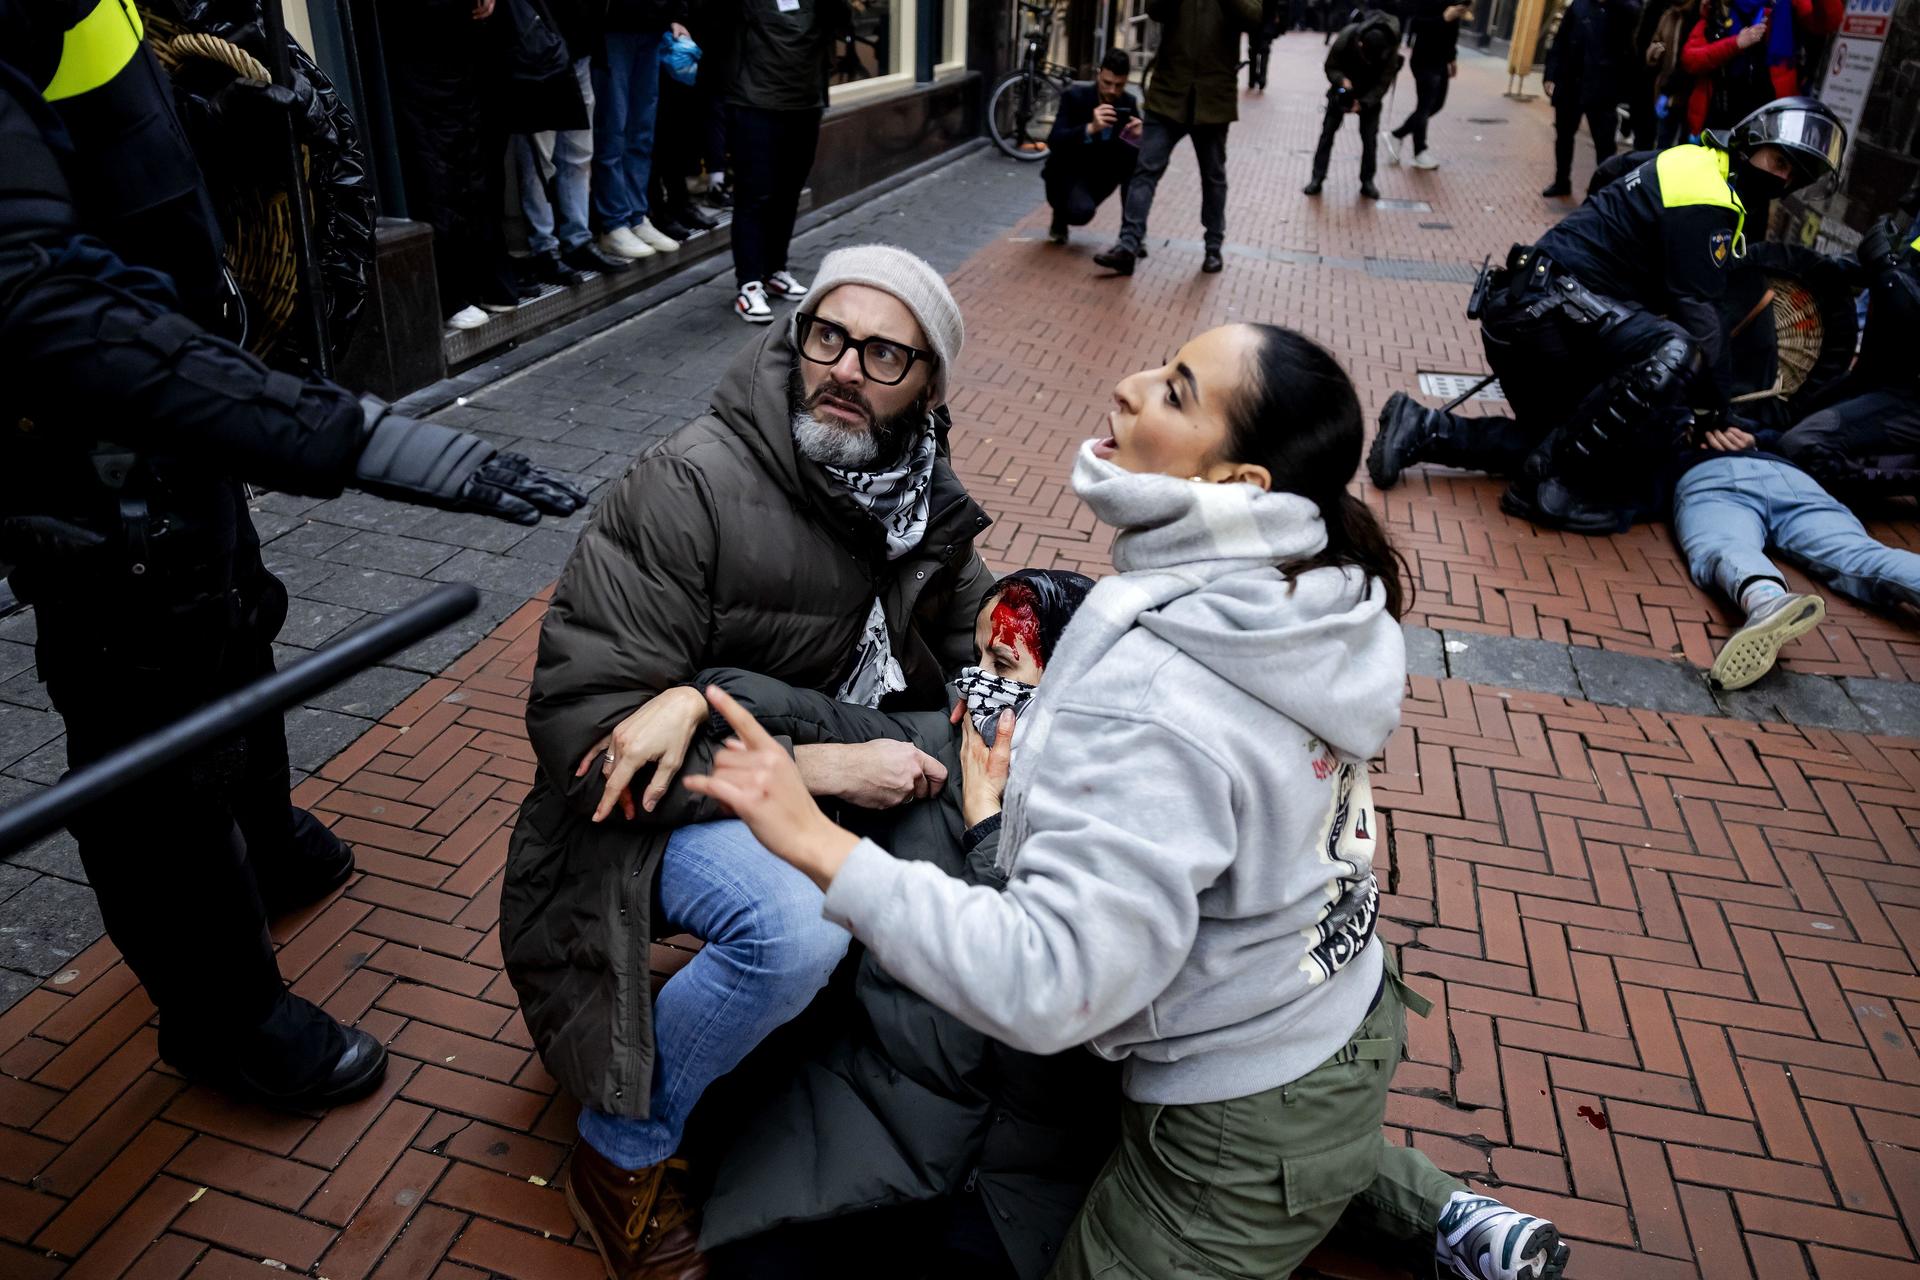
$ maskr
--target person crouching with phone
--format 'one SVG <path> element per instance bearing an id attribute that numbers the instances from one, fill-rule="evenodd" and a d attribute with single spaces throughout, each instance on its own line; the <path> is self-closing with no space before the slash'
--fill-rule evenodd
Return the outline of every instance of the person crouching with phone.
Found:
<path id="1" fill-rule="evenodd" d="M 1102 203 L 1130 180 L 1137 163 L 1143 128 L 1138 101 L 1127 89 L 1132 64 L 1126 51 L 1114 47 L 1104 57 L 1093 83 L 1077 84 L 1065 91 L 1049 140 L 1049 153 L 1043 173 L 1047 199 L 1053 211 L 1049 239 L 1056 244 L 1066 244 L 1070 227 L 1089 224 Z"/>

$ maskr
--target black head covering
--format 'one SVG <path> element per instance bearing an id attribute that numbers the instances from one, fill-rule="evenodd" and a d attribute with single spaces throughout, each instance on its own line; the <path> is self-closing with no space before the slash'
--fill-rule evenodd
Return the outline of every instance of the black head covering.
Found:
<path id="1" fill-rule="evenodd" d="M 1078 608 L 1095 584 L 1091 578 L 1077 572 L 1061 570 L 1023 569 L 1001 578 L 993 587 L 992 596 L 998 596 L 1017 583 L 1031 596 L 1037 622 L 1040 652 L 1034 655 L 1043 667 L 1050 661 L 1056 645 Z"/>

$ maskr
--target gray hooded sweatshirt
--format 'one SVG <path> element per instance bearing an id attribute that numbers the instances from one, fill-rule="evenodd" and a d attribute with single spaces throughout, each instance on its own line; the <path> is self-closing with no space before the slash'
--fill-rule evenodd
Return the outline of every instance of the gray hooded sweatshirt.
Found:
<path id="1" fill-rule="evenodd" d="M 889 973 L 978 1029 L 1024 1051 L 1055 1052 L 1080 1043 L 1125 1064 L 1124 1091 L 1140 1103 L 1191 1104 L 1245 1096 L 1299 1079 L 1342 1046 L 1364 1018 L 1382 976 L 1373 862 L 1378 830 L 1365 768 L 1397 726 L 1405 673 L 1404 643 L 1379 584 L 1348 568 L 1282 572 L 1325 548 L 1325 528 L 1314 503 L 1296 495 L 1127 473 L 1082 449 L 1073 486 L 1099 519 L 1117 529 L 1114 574 L 1095 587 L 1060 641 L 1035 700 L 1020 721 L 1000 846 L 1011 877 L 1004 894 L 966 885 L 925 862 L 900 862 L 869 841 L 858 846 L 831 884 L 824 910 L 868 945 Z"/>

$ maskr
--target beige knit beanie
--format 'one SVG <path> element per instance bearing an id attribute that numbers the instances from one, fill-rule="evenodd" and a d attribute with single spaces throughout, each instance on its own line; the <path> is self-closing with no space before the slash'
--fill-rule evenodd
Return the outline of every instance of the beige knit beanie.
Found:
<path id="1" fill-rule="evenodd" d="M 932 385 L 934 405 L 945 402 L 949 374 L 963 347 L 964 331 L 960 310 L 940 273 L 912 252 L 890 245 L 871 244 L 837 249 L 827 255 L 796 315 L 794 338 L 797 345 L 797 314 L 811 314 L 823 298 L 840 285 L 861 283 L 897 297 L 914 316 L 939 364 Z"/>

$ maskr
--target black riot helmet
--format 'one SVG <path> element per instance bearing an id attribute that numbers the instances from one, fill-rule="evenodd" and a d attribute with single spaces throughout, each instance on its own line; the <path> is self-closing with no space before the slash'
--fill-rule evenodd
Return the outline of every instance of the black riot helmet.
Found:
<path id="1" fill-rule="evenodd" d="M 1737 160 L 1748 163 L 1756 150 L 1768 145 L 1779 148 L 1789 160 L 1794 176 L 1779 194 L 1796 191 L 1823 181 L 1830 183 L 1837 179 L 1847 140 L 1845 126 L 1832 111 L 1816 99 L 1804 95 L 1779 98 L 1751 112 L 1726 133 L 1709 135 L 1708 141 L 1730 152 Z"/>

